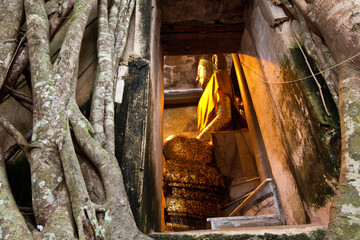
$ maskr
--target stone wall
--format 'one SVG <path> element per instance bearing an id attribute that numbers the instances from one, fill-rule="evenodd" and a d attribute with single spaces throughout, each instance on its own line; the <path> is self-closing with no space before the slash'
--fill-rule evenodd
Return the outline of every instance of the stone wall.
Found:
<path id="1" fill-rule="evenodd" d="M 325 176 L 335 177 L 334 165 L 330 157 L 331 152 L 328 145 L 323 141 L 324 135 L 333 133 L 337 131 L 337 112 L 331 97 L 325 96 L 327 106 L 331 109 L 332 116 L 328 123 L 324 124 L 321 119 L 328 118 L 324 112 L 324 106 L 318 100 L 320 96 L 318 89 L 312 94 L 315 83 L 313 78 L 291 83 L 286 82 L 311 75 L 306 66 L 305 60 L 294 38 L 290 21 L 284 19 L 279 23 L 275 22 L 274 12 L 283 11 L 270 1 L 254 1 L 248 12 L 246 27 L 241 44 L 241 61 L 264 141 L 273 174 L 279 189 L 282 204 L 289 224 L 296 224 L 312 222 L 327 224 L 328 220 L 329 200 L 333 193 L 331 189 L 325 180 Z M 310 219 L 306 220 L 305 210 Z"/>
<path id="2" fill-rule="evenodd" d="M 175 107 L 164 109 L 164 114 L 163 137 L 164 141 L 168 137 L 174 134 L 179 134 L 184 135 L 190 137 L 196 137 L 197 133 L 197 105 L 193 106 L 183 106 Z"/>
<path id="3" fill-rule="evenodd" d="M 164 89 L 170 90 L 175 89 L 179 89 L 200 88 L 196 80 L 197 71 L 198 63 L 200 56 L 198 55 L 184 55 L 182 56 L 164 56 L 164 67 L 163 65 L 164 73 Z"/>
<path id="4" fill-rule="evenodd" d="M 201 55 L 182 55 L 178 56 L 164 56 L 164 63 L 163 67 L 164 73 L 164 89 L 166 90 L 183 89 L 200 88 L 199 84 L 196 81 L 198 64 L 200 59 Z M 227 62 L 228 71 L 230 74 L 232 63 L 232 59 L 230 54 L 225 54 Z M 211 52 L 210 48 L 208 54 L 212 54 L 216 52 Z"/>

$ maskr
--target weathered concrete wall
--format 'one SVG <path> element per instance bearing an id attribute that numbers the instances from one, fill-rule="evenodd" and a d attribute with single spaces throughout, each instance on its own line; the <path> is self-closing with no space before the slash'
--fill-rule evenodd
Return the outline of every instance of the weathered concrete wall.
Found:
<path id="1" fill-rule="evenodd" d="M 197 133 L 197 105 L 193 106 L 183 106 L 168 108 L 164 110 L 164 119 L 163 138 L 164 140 L 168 137 L 174 134 L 180 134 L 185 135 L 189 137 L 196 137 Z"/>
<path id="2" fill-rule="evenodd" d="M 325 115 L 323 106 L 319 103 L 317 91 L 312 88 L 315 83 L 312 78 L 294 83 L 286 84 L 275 84 L 274 82 L 286 82 L 310 75 L 303 58 L 292 34 L 289 20 L 277 25 L 269 21 L 267 14 L 269 3 L 273 5 L 272 1 L 254 1 L 249 12 L 247 27 L 244 33 L 241 48 L 243 67 L 261 130 L 273 173 L 280 192 L 281 201 L 289 224 L 305 223 L 304 207 L 306 209 L 311 221 L 326 224 L 328 220 L 328 209 L 324 209 L 332 193 L 330 188 L 325 181 L 324 176 L 334 175 L 333 163 L 331 161 L 328 147 L 321 138 L 323 133 L 337 132 L 337 112 L 331 107 L 333 104 L 326 95 L 327 105 L 331 109 L 332 119 Z M 329 119 L 328 123 L 324 123 L 323 119 Z M 322 212 L 326 214 L 316 214 Z"/>
<path id="3" fill-rule="evenodd" d="M 197 69 L 199 61 L 201 55 L 183 55 L 181 56 L 164 56 L 164 67 L 163 65 L 164 73 L 164 89 L 166 90 L 181 89 L 200 88 L 199 84 L 196 81 L 197 73 Z M 227 69 L 229 73 L 231 72 L 232 60 L 231 54 L 224 54 L 227 62 Z M 212 50 L 210 48 L 208 54 L 213 54 Z"/>
<path id="4" fill-rule="evenodd" d="M 182 56 L 164 56 L 164 89 L 179 89 L 200 88 L 196 81 L 198 62 L 201 55 L 186 55 Z"/>
<path id="5" fill-rule="evenodd" d="M 163 101 L 162 58 L 159 39 L 160 33 L 160 17 L 157 5 L 157 1 L 145 0 L 141 1 L 137 1 L 134 20 L 133 43 L 130 56 L 128 63 L 129 71 L 129 77 L 125 80 L 124 94 L 122 103 L 116 105 L 116 154 L 123 173 L 125 186 L 133 213 L 139 229 L 144 232 L 149 232 L 160 228 L 161 191 L 162 153 L 162 111 Z"/>

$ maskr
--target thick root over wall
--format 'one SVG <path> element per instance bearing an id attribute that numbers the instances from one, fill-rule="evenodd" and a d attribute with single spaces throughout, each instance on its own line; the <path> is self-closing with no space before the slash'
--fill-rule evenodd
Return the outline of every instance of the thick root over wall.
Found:
<path id="1" fill-rule="evenodd" d="M 4 159 L 0 155 L 0 212 L 5 213 L 0 218 L 0 238 L 15 239 L 77 239 L 150 239 L 137 229 L 129 204 L 123 182 L 122 174 L 114 154 L 114 84 L 117 74 L 117 66 L 122 55 L 126 42 L 130 19 L 134 8 L 135 0 L 115 0 L 110 7 L 106 1 L 99 0 L 99 13 L 98 70 L 92 106 L 91 121 L 87 120 L 78 108 L 75 99 L 75 90 L 77 82 L 77 73 L 81 43 L 88 16 L 96 1 L 79 0 L 75 3 L 67 32 L 60 51 L 55 61 L 51 61 L 49 32 L 50 26 L 44 2 L 40 0 L 24 0 L 27 28 L 27 37 L 30 60 L 33 109 L 33 131 L 30 145 L 20 133 L 4 120 L 2 124 L 15 138 L 28 157 L 31 173 L 33 208 L 38 230 L 34 227 L 31 233 L 12 196 L 7 180 Z M 67 12 L 74 1 L 58 1 Z"/>

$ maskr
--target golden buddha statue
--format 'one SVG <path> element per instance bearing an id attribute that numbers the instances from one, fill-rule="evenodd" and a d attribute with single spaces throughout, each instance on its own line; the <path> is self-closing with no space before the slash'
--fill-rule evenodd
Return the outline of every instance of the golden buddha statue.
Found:
<path id="1" fill-rule="evenodd" d="M 164 183 L 163 188 L 166 201 L 166 215 L 165 220 L 167 226 L 184 230 L 187 229 L 201 229 L 205 228 L 206 218 L 211 217 L 218 216 L 220 205 L 224 199 L 225 183 L 225 178 L 214 164 L 212 151 L 211 136 L 211 132 L 233 129 L 234 125 L 233 117 L 235 96 L 231 79 L 226 70 L 226 61 L 223 55 L 206 55 L 201 57 L 198 68 L 197 80 L 204 91 L 198 105 L 198 135 L 195 139 L 180 135 L 173 135 L 165 140 L 163 151 L 165 159 L 163 175 L 163 179 Z"/>
<path id="2" fill-rule="evenodd" d="M 222 202 L 225 188 L 225 179 L 219 170 L 214 166 L 212 145 L 207 142 L 198 139 L 180 135 L 173 135 L 165 140 L 163 152 L 165 160 L 163 171 L 163 193 L 165 198 L 166 208 L 164 217 L 166 226 L 176 230 L 206 229 L 206 218 L 218 216 L 220 204 Z"/>
<path id="3" fill-rule="evenodd" d="M 222 55 L 216 54 L 218 55 L 206 56 L 202 56 L 199 63 L 197 80 L 204 91 L 198 105 L 198 134 L 197 138 L 201 140 L 210 141 L 211 133 L 213 132 L 233 129 L 232 114 L 232 103 L 235 99 L 235 95 L 230 76 L 226 70 L 227 66 L 225 57 Z"/>

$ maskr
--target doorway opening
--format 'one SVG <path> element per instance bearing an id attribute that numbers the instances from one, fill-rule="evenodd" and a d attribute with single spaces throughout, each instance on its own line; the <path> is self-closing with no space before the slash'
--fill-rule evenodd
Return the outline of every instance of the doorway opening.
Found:
<path id="1" fill-rule="evenodd" d="M 248 129 L 238 129 L 230 133 L 222 131 L 212 133 L 213 145 L 226 145 L 212 150 L 214 156 L 213 165 L 225 178 L 227 192 L 215 216 L 202 216 L 202 228 L 220 228 L 216 221 L 220 218 L 222 226 L 231 227 L 248 226 L 224 218 L 241 215 L 253 223 L 259 218 L 250 218 L 259 214 L 268 207 L 274 212 L 266 212 L 258 226 L 263 226 L 272 221 L 283 224 L 294 225 L 311 223 L 327 226 L 329 218 L 329 212 L 332 195 L 331 187 L 328 181 L 332 176 L 332 156 L 331 143 L 337 133 L 337 127 L 323 110 L 323 105 L 308 66 L 299 46 L 294 46 L 290 17 L 281 7 L 271 2 L 230 1 L 192 2 L 162 0 L 160 5 L 162 14 L 159 47 L 163 55 L 164 91 L 164 122 L 162 136 L 166 140 L 171 134 L 180 134 L 194 139 L 197 135 L 197 116 L 198 102 L 204 91 L 195 82 L 200 55 L 222 53 L 228 56 L 229 73 L 238 97 L 242 100 Z M 201 218 L 192 213 L 184 216 L 193 218 L 189 220 L 185 219 L 182 211 L 168 211 L 166 204 L 166 197 L 185 196 L 177 187 L 164 178 L 168 187 L 163 195 L 162 222 L 162 231 L 168 231 L 197 229 L 195 219 Z M 166 162 L 174 159 L 155 160 L 162 161 L 166 172 Z M 266 199 L 273 201 L 262 205 Z M 194 163 L 190 169 L 198 169 Z M 228 159 L 238 159 L 234 163 Z M 202 194 L 210 197 L 212 193 Z M 259 201 L 254 195 L 261 196 Z M 200 195 L 193 192 L 194 197 Z M 232 158 L 237 154 L 242 156 Z M 337 114 L 330 114 L 336 118 Z M 212 224 L 207 227 L 206 222 Z M 256 209 L 256 203 L 260 203 Z"/>
<path id="2" fill-rule="evenodd" d="M 198 148 L 189 158 L 182 154 L 187 151 L 191 152 L 197 147 L 198 125 L 198 110 L 203 107 L 198 102 L 204 103 L 205 93 L 210 86 L 203 89 L 199 87 L 199 83 L 195 81 L 200 60 L 205 55 L 164 56 L 164 106 L 163 139 L 165 139 L 163 169 L 162 220 L 162 231 L 177 231 L 203 229 L 209 228 L 213 229 L 228 228 L 241 223 L 242 227 L 251 226 L 280 225 L 284 223 L 273 182 L 271 178 L 264 179 L 259 176 L 254 150 L 244 112 L 244 107 L 232 55 L 224 54 L 227 64 L 226 73 L 231 77 L 227 79 L 235 92 L 231 104 L 237 104 L 232 111 L 232 115 L 237 114 L 241 119 L 234 120 L 242 124 L 225 129 L 214 131 L 209 142 L 211 159 L 208 163 L 200 162 L 197 158 L 205 159 L 203 156 L 197 156 Z M 181 138 L 180 136 L 186 137 L 183 141 L 189 142 L 191 146 L 173 143 L 174 138 Z M 170 153 L 168 149 L 172 143 L 177 148 L 182 148 L 179 153 Z M 209 82 L 216 81 L 212 78 Z"/>

